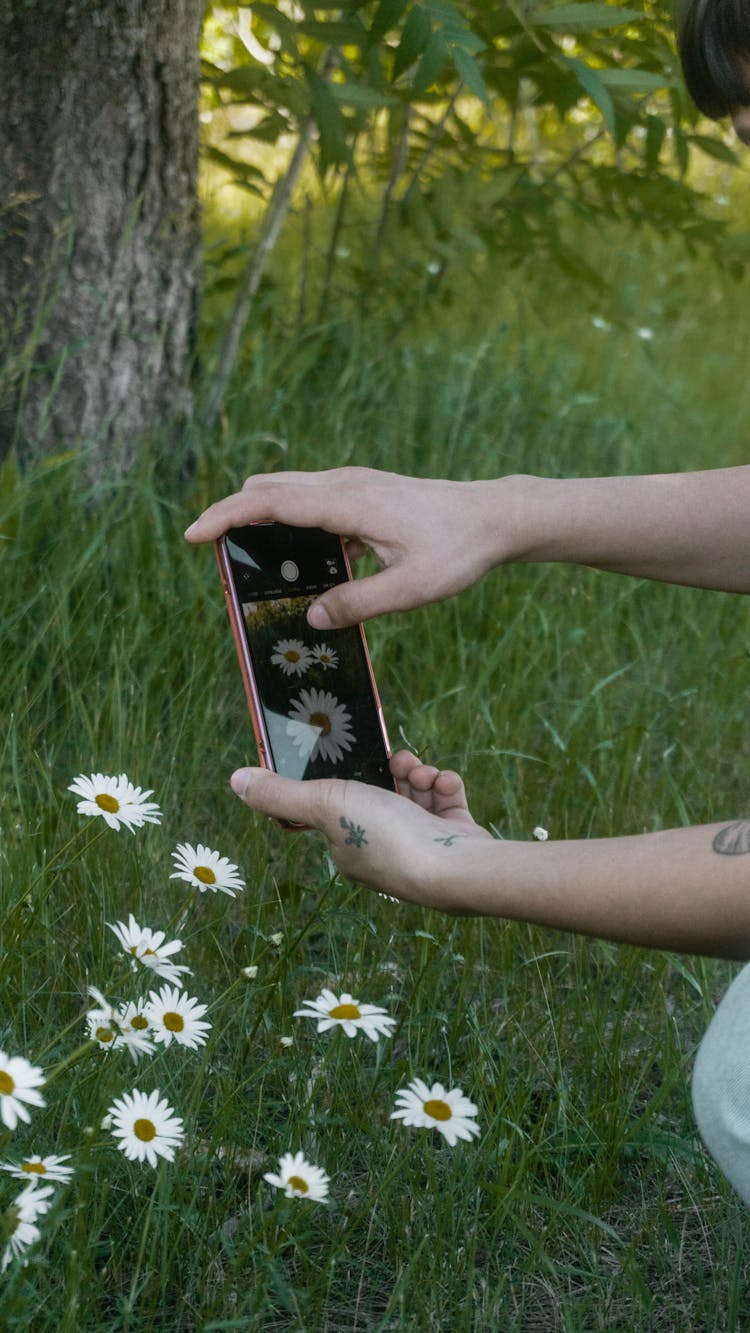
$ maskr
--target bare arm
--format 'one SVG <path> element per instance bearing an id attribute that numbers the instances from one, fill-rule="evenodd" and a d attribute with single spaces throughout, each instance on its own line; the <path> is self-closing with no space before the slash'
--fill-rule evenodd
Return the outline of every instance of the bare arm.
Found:
<path id="1" fill-rule="evenodd" d="M 320 829 L 327 836 L 337 868 L 351 879 L 400 898 L 452 913 L 502 917 L 642 946 L 741 959 L 750 958 L 750 820 L 604 839 L 537 842 L 499 841 L 455 818 L 455 808 L 441 817 L 407 799 L 356 783 L 333 780 L 296 782 L 260 770 L 242 769 L 232 777 L 233 789 L 254 809 Z"/>
<path id="2" fill-rule="evenodd" d="M 536 479 L 536 521 L 529 528 L 530 540 L 521 558 L 526 561 L 567 561 L 668 582 L 736 592 L 750 592 L 750 465 L 699 472 L 627 477 L 558 480 Z"/>
<path id="3" fill-rule="evenodd" d="M 750 592 L 750 466 L 701 472 L 613 478 L 551 479 L 520 475 L 484 482 L 456 482 L 405 477 L 364 468 L 347 468 L 317 473 L 284 473 L 249 478 L 242 491 L 223 499 L 204 512 L 185 534 L 191 542 L 209 541 L 232 526 L 271 519 L 302 526 L 319 526 L 350 537 L 353 558 L 371 548 L 383 571 L 329 591 L 312 606 L 308 618 L 318 628 L 336 627 L 388 611 L 401 610 L 449 597 L 481 578 L 490 568 L 504 563 L 544 561 L 578 563 L 647 578 L 729 591 Z"/>

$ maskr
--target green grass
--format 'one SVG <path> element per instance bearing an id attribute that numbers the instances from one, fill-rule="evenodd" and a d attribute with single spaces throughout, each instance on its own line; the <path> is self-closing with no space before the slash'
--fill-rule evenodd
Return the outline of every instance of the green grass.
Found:
<path id="1" fill-rule="evenodd" d="M 28 1152 L 73 1152 L 78 1174 L 45 1219 L 27 1268 L 12 1264 L 4 1277 L 2 1324 L 10 1330 L 130 1330 L 499 1330 L 503 1333 L 734 1329 L 744 1326 L 746 1214 L 701 1150 L 691 1117 L 688 1086 L 694 1047 L 733 969 L 724 964 L 645 952 L 494 921 L 457 920 L 386 902 L 333 877 L 320 839 L 286 834 L 253 818 L 228 791 L 228 774 L 254 750 L 212 555 L 181 542 L 185 522 L 251 470 L 358 462 L 428 475 L 487 476 L 514 469 L 567 475 L 709 466 L 744 461 L 749 421 L 741 291 L 660 253 L 612 258 L 619 275 L 616 306 L 599 312 L 539 275 L 522 283 L 497 273 L 497 305 L 469 281 L 464 300 L 419 315 L 395 343 L 377 325 L 338 321 L 296 334 L 277 303 L 256 321 L 221 433 L 201 445 L 194 470 L 140 453 L 137 467 L 108 495 L 90 496 L 79 461 L 62 459 L 7 486 L 3 514 L 1 769 L 3 1005 L 0 1046 L 50 1070 L 81 1045 L 87 984 L 125 1000 L 136 985 L 105 922 L 128 917 L 182 936 L 191 992 L 210 1005 L 211 1039 L 201 1052 L 164 1051 L 134 1068 L 127 1053 L 88 1051 L 49 1084 L 47 1109 L 0 1142 L 4 1160 Z M 635 582 L 580 569 L 520 568 L 496 572 L 454 602 L 374 623 L 368 635 L 392 739 L 464 772 L 476 815 L 503 836 L 525 839 L 539 823 L 557 837 L 631 832 L 734 816 L 746 807 L 745 715 L 750 649 L 747 609 L 739 598 Z M 127 1164 L 99 1123 L 113 1097 L 132 1087 L 159 1088 L 186 1122 L 188 1145 L 159 1170 Z M 415 1075 L 459 1085 L 479 1104 L 482 1138 L 455 1148 L 389 1120 L 394 1093 Z M 78 772 L 122 772 L 156 792 L 165 820 L 130 837 L 81 821 L 66 786 Z M 326 983 L 387 1007 L 399 1024 L 390 1042 L 320 1036 L 291 1014 Z M 170 876 L 172 847 L 201 840 L 239 863 L 248 887 L 238 900 L 186 894 Z M 284 1150 L 300 1148 L 332 1174 L 330 1206 L 285 1202 L 261 1180 Z M 614 325 L 597 331 L 592 312 Z"/>

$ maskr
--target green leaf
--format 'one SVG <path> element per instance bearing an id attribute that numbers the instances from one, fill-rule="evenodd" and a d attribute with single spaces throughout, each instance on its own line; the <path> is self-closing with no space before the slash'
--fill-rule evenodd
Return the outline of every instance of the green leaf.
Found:
<path id="1" fill-rule="evenodd" d="M 617 68 L 611 67 L 597 71 L 602 82 L 610 90 L 637 93 L 646 93 L 676 85 L 676 77 L 665 72 L 660 73 L 630 68 Z"/>
<path id="2" fill-rule="evenodd" d="M 349 161 L 349 151 L 346 122 L 338 106 L 331 93 L 330 85 L 309 67 L 306 71 L 311 93 L 312 107 L 319 133 L 320 172 L 324 174 L 330 166 Z"/>
<path id="3" fill-rule="evenodd" d="M 468 89 L 487 106 L 489 106 L 489 100 L 485 83 L 478 63 L 469 53 L 458 47 L 452 49 L 452 56 L 457 72 Z"/>
<path id="4" fill-rule="evenodd" d="M 332 97 L 339 103 L 361 109 L 379 108 L 394 105 L 398 99 L 385 93 L 380 92 L 366 85 L 347 83 L 331 83 L 329 87 Z"/>
<path id="5" fill-rule="evenodd" d="M 306 36 L 311 37 L 326 45 L 332 46 L 361 45 L 366 34 L 362 24 L 358 21 L 343 22 L 334 20 L 328 22 L 311 19 L 305 19 L 296 24 L 296 30 Z"/>
<path id="6" fill-rule="evenodd" d="M 571 33 L 576 32 L 595 32 L 633 22 L 644 23 L 643 14 L 632 9 L 591 2 L 593 3 L 574 3 L 528 13 L 525 18 L 530 26 Z"/>
<path id="7" fill-rule="evenodd" d="M 738 160 L 736 153 L 727 145 L 720 140 L 697 134 L 693 134 L 688 137 L 688 143 L 697 147 L 710 156 L 722 162 L 736 164 Z"/>
<path id="8" fill-rule="evenodd" d="M 203 151 L 205 156 L 208 160 L 240 177 L 246 178 L 250 176 L 255 176 L 265 181 L 264 173 L 256 166 L 245 161 L 234 159 L 225 153 L 210 145 L 206 145 Z"/>
<path id="9" fill-rule="evenodd" d="M 440 33 L 433 32 L 430 36 L 416 73 L 411 92 L 414 97 L 419 97 L 424 93 L 437 81 L 448 58 L 449 53 L 446 41 Z"/>
<path id="10" fill-rule="evenodd" d="M 402 72 L 415 62 L 423 53 L 429 40 L 431 32 L 431 26 L 428 18 L 423 8 L 419 5 L 414 5 L 407 16 L 399 45 L 395 54 L 392 73 L 392 81 L 396 80 Z"/>
<path id="11" fill-rule="evenodd" d="M 281 41 L 282 49 L 294 58 L 298 57 L 298 50 L 295 35 L 295 26 L 292 20 L 275 5 L 257 2 L 253 4 L 252 11 L 253 15 L 260 19 L 276 32 Z"/>
<path id="12" fill-rule="evenodd" d="M 649 172 L 653 172 L 658 168 L 660 152 L 666 135 L 667 127 L 665 122 L 656 116 L 650 114 L 647 118 L 646 135 L 646 167 Z"/>
<path id="13" fill-rule="evenodd" d="M 408 0 L 380 0 L 371 25 L 368 36 L 368 44 L 374 44 L 380 41 L 387 33 L 398 25 L 407 6 Z"/>
<path id="14" fill-rule="evenodd" d="M 617 130 L 614 106 L 611 98 L 597 71 L 576 58 L 571 58 L 566 61 L 574 72 L 578 81 L 581 86 L 598 107 L 613 138 L 617 138 Z"/>

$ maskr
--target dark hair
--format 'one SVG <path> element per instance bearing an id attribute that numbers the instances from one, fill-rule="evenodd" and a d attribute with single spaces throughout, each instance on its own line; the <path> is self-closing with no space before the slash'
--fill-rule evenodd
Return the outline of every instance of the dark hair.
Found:
<path id="1" fill-rule="evenodd" d="M 750 104 L 750 0 L 682 0 L 677 15 L 677 42 L 685 80 L 690 95 L 701 112 L 713 119 L 720 119 L 738 107 Z"/>

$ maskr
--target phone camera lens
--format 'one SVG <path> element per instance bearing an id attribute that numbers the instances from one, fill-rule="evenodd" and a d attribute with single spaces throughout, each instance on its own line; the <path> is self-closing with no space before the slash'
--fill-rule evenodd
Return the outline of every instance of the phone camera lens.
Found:
<path id="1" fill-rule="evenodd" d="M 282 563 L 280 571 L 284 580 L 291 583 L 297 581 L 299 577 L 299 567 L 293 560 L 287 559 Z"/>

